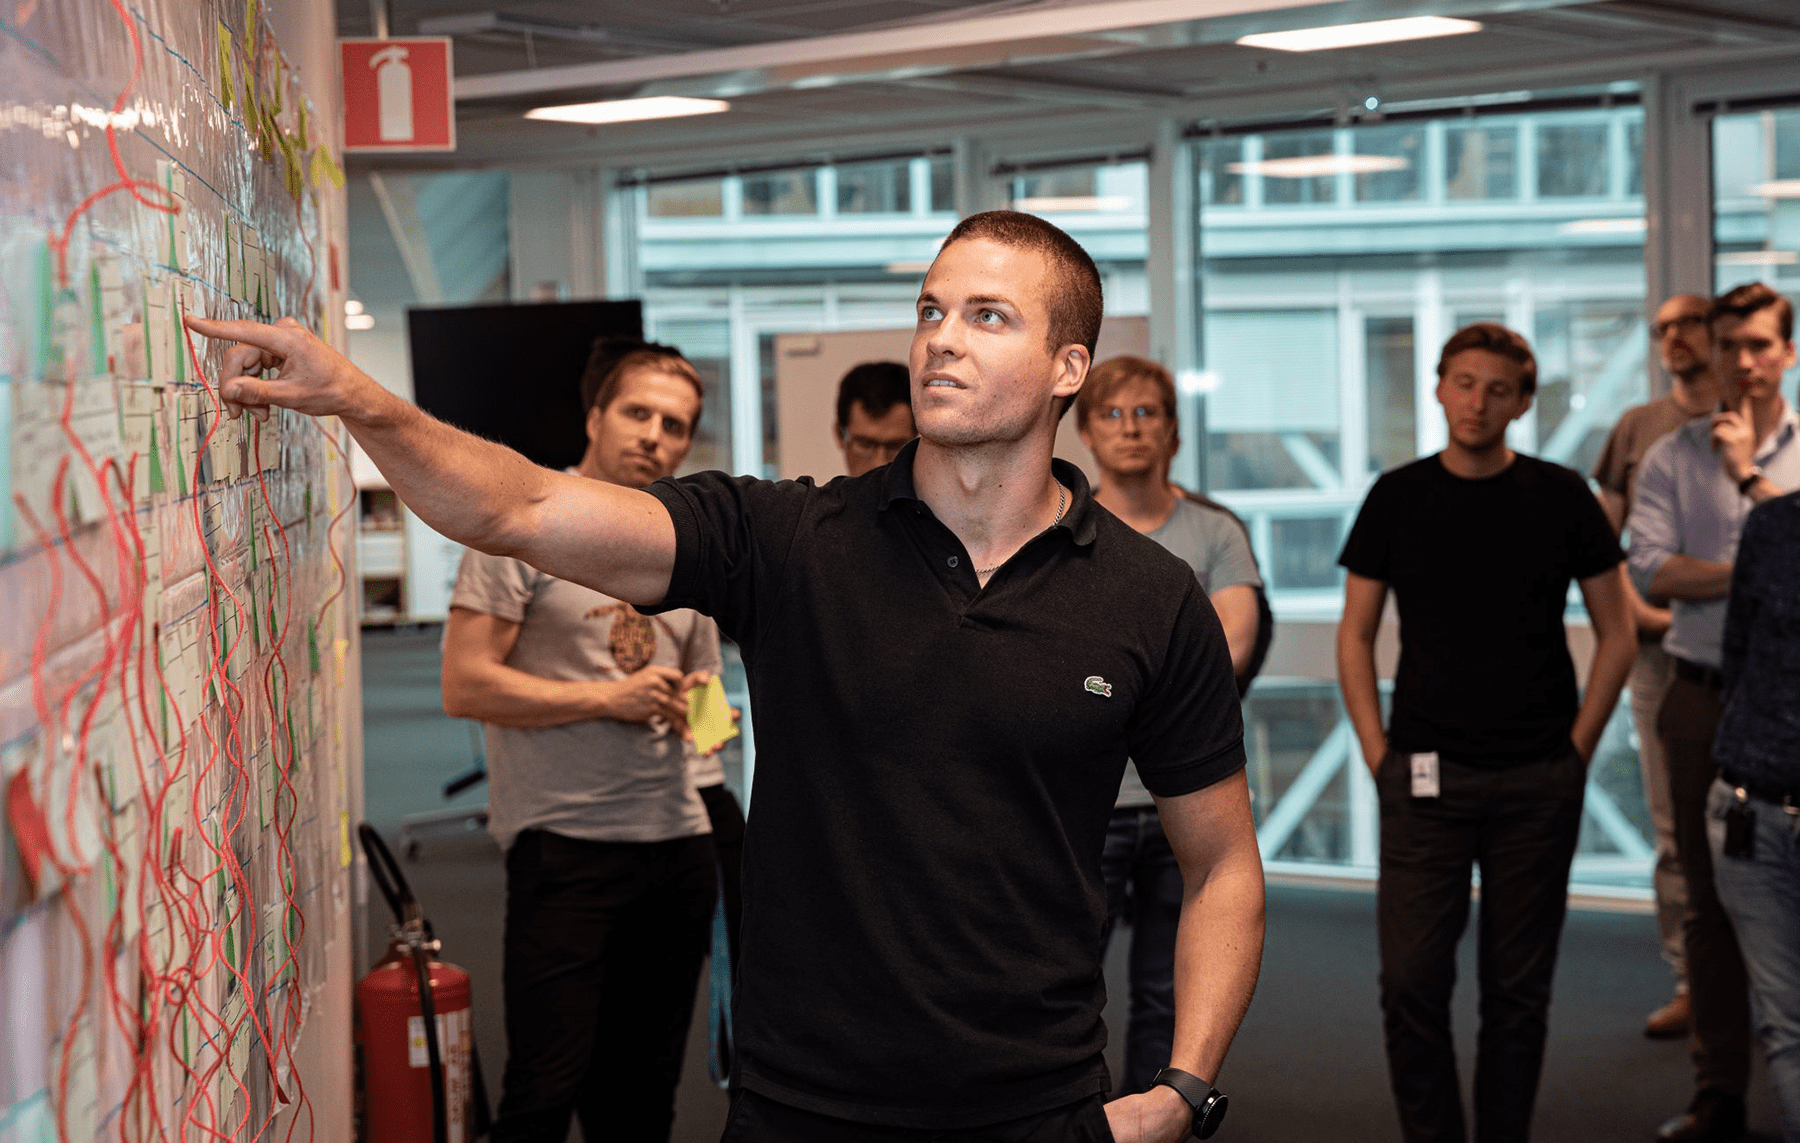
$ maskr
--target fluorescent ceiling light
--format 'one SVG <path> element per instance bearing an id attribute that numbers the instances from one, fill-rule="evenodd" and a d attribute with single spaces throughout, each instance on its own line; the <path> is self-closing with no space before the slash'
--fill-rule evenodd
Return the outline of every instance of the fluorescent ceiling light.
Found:
<path id="1" fill-rule="evenodd" d="M 731 104 L 723 100 L 668 96 L 661 96 L 539 107 L 526 112 L 525 118 L 585 124 L 603 124 L 728 112 Z"/>
<path id="2" fill-rule="evenodd" d="M 364 313 L 346 315 L 345 325 L 348 330 L 365 330 L 373 328 L 376 320 L 372 314 Z"/>
<path id="3" fill-rule="evenodd" d="M 1036 213 L 1064 213 L 1128 210 L 1132 202 L 1128 196 L 1091 196 L 1048 196 L 1019 198 L 1013 202 L 1013 209 L 1023 212 Z"/>
<path id="4" fill-rule="evenodd" d="M 1472 33 L 1482 30 L 1483 24 L 1470 20 L 1427 16 L 1394 19 L 1248 35 L 1239 38 L 1236 43 L 1243 46 L 1295 52 L 1317 51 Z"/>
<path id="5" fill-rule="evenodd" d="M 919 275 L 928 272 L 932 264 L 930 261 L 896 261 L 886 265 L 885 269 L 887 273 L 899 275 Z"/>
<path id="6" fill-rule="evenodd" d="M 1789 250 L 1750 250 L 1721 252 L 1715 255 L 1715 262 L 1720 265 L 1755 265 L 1759 266 L 1800 264 L 1800 252 Z"/>
<path id="7" fill-rule="evenodd" d="M 1232 162 L 1227 165 L 1228 171 L 1235 174 L 1258 174 L 1274 178 L 1304 178 L 1332 176 L 1339 173 L 1368 174 L 1405 170 L 1411 166 L 1409 160 L 1396 156 L 1321 153 L 1310 155 L 1246 162 Z"/>
<path id="8" fill-rule="evenodd" d="M 1800 198 L 1800 179 L 1791 178 L 1759 183 L 1747 188 L 1750 193 L 1772 198 Z"/>
<path id="9" fill-rule="evenodd" d="M 352 298 L 347 298 L 344 304 L 344 308 L 346 315 L 355 315 L 362 314 L 365 308 L 363 303 L 356 299 Z"/>
<path id="10" fill-rule="evenodd" d="M 1604 235 L 1609 234 L 1643 234 L 1646 229 L 1645 219 L 1641 217 L 1615 217 L 1613 218 L 1591 218 L 1574 220 L 1560 224 L 1557 229 L 1558 233 L 1565 234 Z"/>

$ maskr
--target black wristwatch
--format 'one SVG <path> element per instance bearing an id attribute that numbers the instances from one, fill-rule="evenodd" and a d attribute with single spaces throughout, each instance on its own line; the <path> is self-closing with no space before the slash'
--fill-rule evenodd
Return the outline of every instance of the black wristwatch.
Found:
<path id="1" fill-rule="evenodd" d="M 1191 1136 L 1196 1139 L 1207 1139 L 1214 1133 L 1222 1122 L 1228 1106 L 1228 1098 L 1200 1077 L 1172 1067 L 1165 1067 L 1154 1078 L 1152 1086 L 1161 1085 L 1173 1088 L 1190 1106 L 1193 1114 Z"/>
<path id="2" fill-rule="evenodd" d="M 1752 464 L 1744 478 L 1737 483 L 1736 487 L 1741 495 L 1748 496 L 1757 482 L 1764 474 L 1764 470 L 1760 466 Z"/>

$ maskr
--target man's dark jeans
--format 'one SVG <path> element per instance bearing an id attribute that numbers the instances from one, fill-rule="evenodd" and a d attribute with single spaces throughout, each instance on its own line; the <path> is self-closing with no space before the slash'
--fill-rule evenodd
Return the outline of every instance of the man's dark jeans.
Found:
<path id="1" fill-rule="evenodd" d="M 1456 970 L 1456 946 L 1466 926 L 1470 905 L 1471 867 L 1480 866 L 1481 882 L 1478 953 L 1481 1021 L 1474 1084 L 1475 1139 L 1480 1143 L 1527 1140 L 1542 1065 L 1552 978 L 1566 907 L 1568 873 L 1578 839 L 1586 766 L 1572 748 L 1553 757 L 1493 770 L 1448 762 L 1440 763 L 1440 797 L 1413 798 L 1408 755 L 1389 753 L 1377 775 L 1381 814 L 1378 926 L 1381 955 L 1381 997 L 1392 1086 L 1406 1143 L 1459 1143 L 1467 1137 L 1450 1026 L 1450 1005 Z"/>
<path id="2" fill-rule="evenodd" d="M 508 1050 L 501 1103 L 491 1137 L 497 1143 L 525 1140 L 564 1143 L 572 1114 L 579 1116 L 585 1138 L 613 1143 L 662 1143 L 669 1138 L 674 1101 L 703 953 L 707 948 L 716 890 L 715 858 L 709 835 L 646 843 L 592 842 L 529 829 L 508 850 L 504 964 L 505 1016 Z"/>
<path id="3" fill-rule="evenodd" d="M 1174 973 L 1175 943 L 1183 890 L 1183 878 L 1154 806 L 1114 809 L 1101 858 L 1108 912 L 1103 946 L 1121 922 L 1132 929 L 1129 962 L 1129 1013 L 1122 1075 L 1115 1087 L 1117 1097 L 1148 1091 L 1157 1072 L 1170 1063 L 1174 1017 Z"/>
<path id="4" fill-rule="evenodd" d="M 1690 1048 L 1696 1072 L 1695 1091 L 1712 1089 L 1743 1097 L 1748 1084 L 1752 1052 L 1748 979 L 1735 932 L 1718 894 L 1706 828 L 1707 795 L 1718 772 L 1711 749 L 1723 709 L 1719 690 L 1677 675 L 1667 691 L 1658 717 L 1658 730 L 1667 756 L 1676 843 L 1689 893 L 1682 931 L 1688 961 L 1692 1014 Z"/>

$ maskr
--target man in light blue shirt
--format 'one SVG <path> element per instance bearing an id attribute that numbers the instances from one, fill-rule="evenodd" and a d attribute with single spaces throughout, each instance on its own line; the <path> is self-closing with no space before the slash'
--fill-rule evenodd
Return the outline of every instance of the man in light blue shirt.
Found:
<path id="1" fill-rule="evenodd" d="M 1711 748 L 1722 709 L 1720 696 L 1723 628 L 1732 566 L 1744 520 L 1755 505 L 1800 485 L 1800 419 L 1779 393 L 1783 374 L 1795 364 L 1791 302 L 1763 284 L 1753 282 L 1715 298 L 1711 312 L 1714 372 L 1722 407 L 1708 419 L 1691 421 L 1654 444 L 1641 462 L 1630 520 L 1630 571 L 1640 593 L 1671 598 L 1672 623 L 1663 645 L 1674 660 L 1675 676 L 1658 715 L 1658 732 L 1666 752 L 1677 845 L 1690 893 L 1684 927 L 1692 1009 L 1691 1047 L 1696 1069 L 1696 1095 L 1688 1110 L 1662 1125 L 1658 1138 L 1680 1141 L 1735 1139 L 1742 1135 L 1750 1053 L 1747 983 L 1737 942 L 1716 892 L 1705 824 L 1706 794 L 1718 771 Z"/>

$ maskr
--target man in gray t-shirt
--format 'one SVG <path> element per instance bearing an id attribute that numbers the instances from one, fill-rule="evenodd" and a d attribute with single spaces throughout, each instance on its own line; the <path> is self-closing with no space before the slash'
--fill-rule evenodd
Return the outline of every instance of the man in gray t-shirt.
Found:
<path id="1" fill-rule="evenodd" d="M 1168 481 L 1170 463 L 1179 446 L 1173 379 L 1159 364 L 1124 355 L 1095 366 L 1077 398 L 1075 412 L 1080 435 L 1102 471 L 1094 501 L 1190 564 L 1207 593 L 1225 631 L 1234 670 L 1243 679 L 1257 645 L 1262 582 L 1242 523 L 1222 508 L 1189 496 Z M 1184 883 L 1148 791 L 1128 761 L 1108 833 L 1101 866 L 1108 897 L 1108 931 L 1128 917 L 1133 933 L 1130 960 L 1130 1003 L 1124 1067 L 1115 1095 L 1147 1091 L 1170 1051 L 1173 1034 L 1175 941 Z"/>
<path id="2" fill-rule="evenodd" d="M 485 723 L 491 832 L 506 852 L 507 888 L 503 967 L 508 1051 L 494 1141 L 564 1139 L 576 1115 L 587 1139 L 666 1140 L 714 903 L 716 875 L 708 812 L 689 775 L 685 692 L 709 679 L 721 666 L 717 628 L 693 610 L 646 617 L 627 603 L 538 571 L 518 560 L 468 551 L 459 570 L 445 634 L 443 693 L 446 712 Z M 675 350 L 636 341 L 598 343 L 582 382 L 589 444 L 576 473 L 636 488 L 673 473 L 689 449 L 701 406 L 701 379 Z"/>

